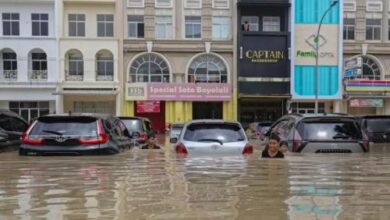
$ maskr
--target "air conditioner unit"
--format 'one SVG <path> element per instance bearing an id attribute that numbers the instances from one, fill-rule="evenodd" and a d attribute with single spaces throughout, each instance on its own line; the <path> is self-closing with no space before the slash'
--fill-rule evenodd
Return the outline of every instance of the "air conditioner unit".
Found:
<path id="1" fill-rule="evenodd" d="M 383 10 L 383 6 L 382 2 L 377 1 L 375 2 L 366 2 L 366 11 L 371 12 L 382 12 Z"/>

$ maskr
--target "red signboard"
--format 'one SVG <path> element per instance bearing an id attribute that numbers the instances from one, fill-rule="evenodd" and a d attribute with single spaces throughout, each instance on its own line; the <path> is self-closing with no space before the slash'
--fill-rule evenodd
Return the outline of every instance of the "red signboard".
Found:
<path id="1" fill-rule="evenodd" d="M 137 101 L 136 104 L 137 113 L 159 113 L 160 111 L 160 101 Z"/>

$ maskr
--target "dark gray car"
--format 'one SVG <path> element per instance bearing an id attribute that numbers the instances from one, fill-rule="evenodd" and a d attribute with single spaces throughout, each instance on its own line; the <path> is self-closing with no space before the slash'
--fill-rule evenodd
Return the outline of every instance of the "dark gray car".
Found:
<path id="1" fill-rule="evenodd" d="M 130 136 L 124 124 L 118 118 L 106 115 L 86 114 L 78 115 L 52 115 L 37 118 L 23 135 L 22 138 L 23 143 L 20 147 L 19 151 L 20 155 L 33 155 L 62 154 L 69 155 L 92 154 L 114 154 L 131 147 L 131 141 Z"/>
<path id="2" fill-rule="evenodd" d="M 0 148 L 11 146 L 19 146 L 21 143 L 21 138 L 22 134 L 27 128 L 27 122 L 21 117 L 17 114 L 13 112 L 6 110 L 0 110 Z"/>
<path id="3" fill-rule="evenodd" d="M 284 116 L 274 123 L 267 134 L 268 137 L 271 133 L 278 134 L 283 141 L 287 141 L 289 150 L 293 152 L 312 153 L 341 153 L 364 152 L 369 152 L 369 144 L 368 139 L 362 130 L 357 120 L 353 117 L 345 115 L 335 114 L 291 114 Z"/>
<path id="4" fill-rule="evenodd" d="M 390 115 L 369 115 L 365 116 L 357 117 L 364 131 L 367 135 L 370 142 L 377 143 L 390 143 Z"/>

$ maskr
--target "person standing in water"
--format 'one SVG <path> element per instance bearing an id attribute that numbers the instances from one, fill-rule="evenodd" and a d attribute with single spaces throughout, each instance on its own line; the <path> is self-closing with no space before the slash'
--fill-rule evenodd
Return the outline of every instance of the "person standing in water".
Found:
<path id="1" fill-rule="evenodd" d="M 262 158 L 284 158 L 284 154 L 280 151 L 280 138 L 279 136 L 275 134 L 271 134 L 271 135 L 269 138 L 268 144 L 266 148 L 263 150 L 262 154 Z"/>
<path id="2" fill-rule="evenodd" d="M 157 144 L 157 139 L 155 134 L 151 132 L 147 135 L 147 139 L 146 144 L 141 147 L 141 149 L 159 149 L 162 148 L 158 145 Z"/>

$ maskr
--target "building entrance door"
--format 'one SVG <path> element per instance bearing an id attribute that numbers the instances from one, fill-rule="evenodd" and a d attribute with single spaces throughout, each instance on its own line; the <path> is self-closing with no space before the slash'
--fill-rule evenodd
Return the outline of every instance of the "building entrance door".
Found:
<path id="1" fill-rule="evenodd" d="M 223 119 L 223 107 L 222 102 L 194 102 L 193 105 L 193 119 Z"/>

